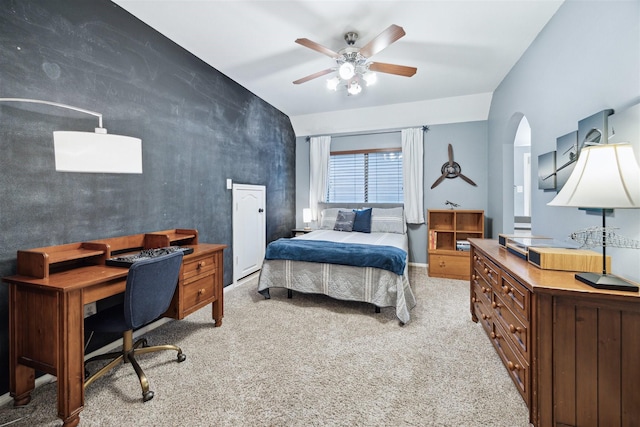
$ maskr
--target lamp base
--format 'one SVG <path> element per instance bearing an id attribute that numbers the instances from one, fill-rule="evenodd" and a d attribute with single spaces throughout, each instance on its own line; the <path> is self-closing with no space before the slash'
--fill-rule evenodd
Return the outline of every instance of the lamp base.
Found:
<path id="1" fill-rule="evenodd" d="M 617 290 L 621 291 L 638 292 L 639 288 L 638 286 L 616 276 L 593 273 L 580 273 L 575 275 L 576 279 L 592 287 L 600 289 Z"/>

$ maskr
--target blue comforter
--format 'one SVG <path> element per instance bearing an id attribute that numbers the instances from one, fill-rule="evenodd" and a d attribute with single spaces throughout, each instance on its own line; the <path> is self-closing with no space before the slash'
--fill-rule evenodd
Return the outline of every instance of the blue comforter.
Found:
<path id="1" fill-rule="evenodd" d="M 347 265 L 353 266 L 378 268 L 387 270 L 399 275 L 403 274 L 406 265 L 407 251 L 391 246 L 333 242 L 329 241 L 281 238 L 269 244 L 266 249 L 265 259 L 278 259 Z"/>

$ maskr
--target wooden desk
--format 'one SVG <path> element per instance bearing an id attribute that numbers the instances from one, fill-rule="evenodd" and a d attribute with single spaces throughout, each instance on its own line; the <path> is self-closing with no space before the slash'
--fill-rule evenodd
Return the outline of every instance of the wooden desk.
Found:
<path id="1" fill-rule="evenodd" d="M 514 383 L 529 408 L 531 424 L 537 427 L 566 426 L 640 426 L 640 389 L 637 384 L 640 377 L 640 365 L 637 360 L 640 349 L 640 293 L 597 289 L 588 286 L 575 279 L 575 272 L 557 271 L 540 269 L 500 247 L 495 239 L 470 239 L 471 251 L 470 309 L 473 320 L 482 324 Z"/>
<path id="2" fill-rule="evenodd" d="M 197 230 L 177 229 L 100 240 L 18 251 L 17 275 L 2 278 L 9 285 L 10 393 L 16 406 L 29 404 L 35 384 L 35 370 L 57 376 L 58 415 L 64 422 L 64 426 L 78 426 L 84 402 L 84 304 L 124 292 L 128 268 L 105 266 L 105 260 L 117 254 L 173 245 L 193 247 L 194 253 L 184 256 L 178 285 L 171 304 L 164 316 L 180 319 L 210 303 L 216 327 L 221 326 L 223 314 L 223 251 L 226 245 L 198 243 Z"/>

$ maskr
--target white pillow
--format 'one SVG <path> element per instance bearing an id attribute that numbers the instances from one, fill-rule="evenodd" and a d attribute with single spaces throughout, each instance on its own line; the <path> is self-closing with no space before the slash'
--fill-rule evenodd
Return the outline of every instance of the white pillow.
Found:
<path id="1" fill-rule="evenodd" d="M 319 225 L 318 229 L 333 230 L 339 210 L 347 210 L 344 208 L 328 208 L 321 211 Z"/>
<path id="2" fill-rule="evenodd" d="M 372 209 L 371 224 L 371 233 L 380 232 L 402 234 L 406 234 L 406 222 L 404 216 L 404 207 L 386 208 L 374 208 Z"/>

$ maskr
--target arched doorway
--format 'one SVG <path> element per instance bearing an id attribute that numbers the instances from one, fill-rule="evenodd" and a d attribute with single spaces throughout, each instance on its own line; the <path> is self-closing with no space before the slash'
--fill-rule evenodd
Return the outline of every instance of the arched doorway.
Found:
<path id="1" fill-rule="evenodd" d="M 514 169 L 513 183 L 514 199 L 513 220 L 515 233 L 529 233 L 531 229 L 531 129 L 527 119 L 524 115 L 520 121 L 519 125 L 514 138 L 514 157 L 513 159 Z"/>

